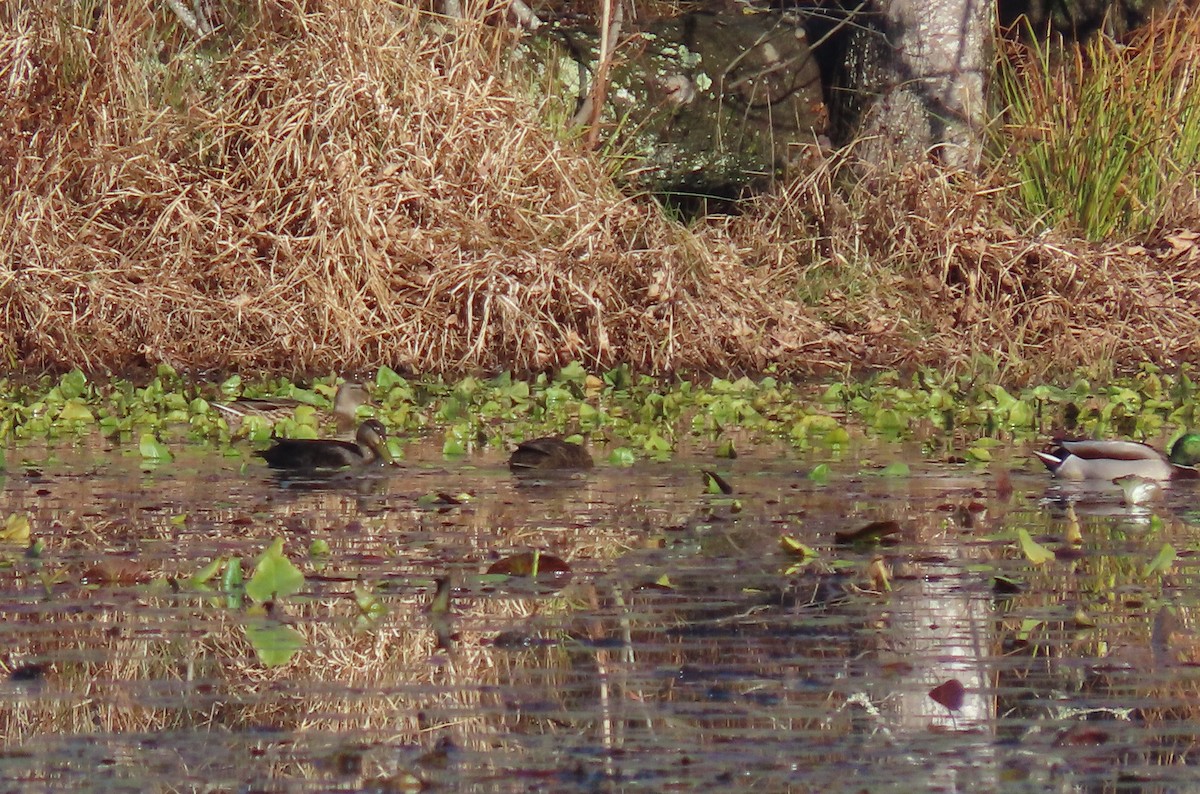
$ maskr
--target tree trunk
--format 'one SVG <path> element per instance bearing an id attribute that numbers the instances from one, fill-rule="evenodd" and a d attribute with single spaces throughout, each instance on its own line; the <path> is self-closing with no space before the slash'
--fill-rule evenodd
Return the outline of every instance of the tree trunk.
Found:
<path id="1" fill-rule="evenodd" d="M 990 43 L 996 0 L 874 0 L 874 13 L 856 15 L 855 22 L 866 20 L 847 48 L 846 73 L 854 107 L 850 134 L 861 142 L 859 154 L 869 161 L 883 163 L 932 158 L 957 169 L 977 166 L 981 152 L 986 111 L 984 94 L 985 76 L 990 68 Z"/>

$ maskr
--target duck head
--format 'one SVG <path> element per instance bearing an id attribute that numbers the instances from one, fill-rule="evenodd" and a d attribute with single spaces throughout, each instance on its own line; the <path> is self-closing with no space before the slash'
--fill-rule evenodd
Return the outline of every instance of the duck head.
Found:
<path id="1" fill-rule="evenodd" d="M 357 431 L 355 439 L 359 447 L 374 453 L 375 457 L 391 465 L 397 465 L 388 448 L 386 429 L 381 422 L 375 419 L 370 419 L 362 423 Z"/>
<path id="2" fill-rule="evenodd" d="M 1195 467 L 1200 463 L 1200 433 L 1189 432 L 1177 439 L 1172 446 L 1168 457 L 1170 462 L 1178 466 Z"/>

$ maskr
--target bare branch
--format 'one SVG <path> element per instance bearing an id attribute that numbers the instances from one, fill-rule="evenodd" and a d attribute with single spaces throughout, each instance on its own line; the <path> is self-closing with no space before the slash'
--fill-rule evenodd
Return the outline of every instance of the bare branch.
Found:
<path id="1" fill-rule="evenodd" d="M 523 0 L 510 0 L 509 7 L 509 11 L 515 19 L 519 27 L 525 28 L 529 30 L 535 30 L 544 24 Z"/>
<path id="2" fill-rule="evenodd" d="M 167 4 L 183 24 L 198 38 L 202 38 L 212 33 L 213 29 L 201 5 L 201 0 L 196 0 L 195 9 L 189 9 L 183 0 L 166 0 Z"/>
<path id="3" fill-rule="evenodd" d="M 616 43 L 619 39 L 623 18 L 623 0 L 602 0 L 602 20 L 599 62 L 590 98 L 592 104 L 587 137 L 587 146 L 592 147 L 596 146 L 599 136 L 599 123 L 608 87 L 608 77 Z"/>

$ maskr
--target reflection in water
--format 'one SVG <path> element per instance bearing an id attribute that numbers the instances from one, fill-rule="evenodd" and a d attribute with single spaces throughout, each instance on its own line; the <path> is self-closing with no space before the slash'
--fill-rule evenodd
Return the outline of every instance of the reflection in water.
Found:
<path id="1" fill-rule="evenodd" d="M 1135 777 L 1145 790 L 1170 790 L 1192 762 L 1195 644 L 1192 530 L 1180 519 L 1194 502 L 1194 492 L 1168 485 L 1159 501 L 1129 509 L 1117 491 L 1086 498 L 1052 487 L 1025 462 L 1001 498 L 988 471 L 928 463 L 906 477 L 884 477 L 851 461 L 920 458 L 893 445 L 865 448 L 846 461 L 759 447 L 721 469 L 735 493 L 708 494 L 698 470 L 714 468 L 710 457 L 597 469 L 542 483 L 511 477 L 500 452 L 448 463 L 435 444 L 411 447 L 401 469 L 317 477 L 276 477 L 248 458 L 222 458 L 209 449 L 181 450 L 171 467 L 144 469 L 140 458 L 80 449 L 21 449 L 10 458 L 1 511 L 28 517 L 41 554 L 26 554 L 19 540 L 0 548 L 0 637 L 5 680 L 0 686 L 0 778 L 7 788 L 47 784 L 68 788 L 169 789 L 407 790 L 423 782 L 449 789 L 590 791 L 598 788 L 820 790 L 891 790 L 1098 789 Z M 276 538 L 303 581 L 299 591 L 257 606 L 227 573 L 237 566 L 247 578 Z M 562 558 L 573 571 L 568 587 L 547 589 L 485 573 L 497 560 L 535 549 Z M 302 645 L 284 665 L 266 667 L 252 627 L 265 625 Z M 835 538 L 877 521 L 895 522 L 900 531 L 875 545 L 841 546 Z M 1018 528 L 1054 553 L 1034 566 L 1015 539 Z M 454 582 L 453 602 L 429 609 L 437 583 Z M 824 484 L 800 475 L 822 460 L 832 468 Z M 780 549 L 783 536 L 812 550 L 814 557 Z"/>
<path id="2" fill-rule="evenodd" d="M 932 732 L 958 731 L 986 735 L 995 731 L 995 673 L 990 664 L 997 654 L 996 620 L 991 607 L 990 585 L 982 574 L 970 575 L 960 546 L 950 544 L 931 547 L 930 552 L 945 559 L 915 563 L 907 578 L 897 584 L 889 601 L 890 622 L 883 640 L 892 654 L 906 661 L 907 670 L 894 681 L 889 707 L 894 714 L 895 731 L 907 741 Z M 992 786 L 998 781 L 990 744 L 975 741 L 976 750 L 969 759 L 950 758 L 931 774 L 931 780 L 953 791 L 965 784 Z M 931 695 L 940 687 L 950 694 L 942 697 Z"/>

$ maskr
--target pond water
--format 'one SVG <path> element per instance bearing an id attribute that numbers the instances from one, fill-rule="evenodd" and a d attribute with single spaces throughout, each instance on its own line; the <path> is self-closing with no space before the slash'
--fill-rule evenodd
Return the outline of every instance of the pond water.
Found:
<path id="1" fill-rule="evenodd" d="M 865 442 L 838 456 L 759 445 L 730 462 L 685 449 L 670 461 L 608 466 L 552 483 L 515 480 L 498 449 L 449 462 L 433 442 L 409 444 L 402 467 L 325 480 L 280 480 L 241 447 L 177 447 L 174 462 L 148 469 L 136 452 L 92 443 L 9 450 L 0 516 L 24 516 L 41 553 L 28 553 L 20 536 L 0 547 L 1 789 L 140 791 L 712 791 L 1173 791 L 1189 789 L 1200 727 L 1199 643 L 1190 630 L 1196 590 L 1196 486 L 1172 485 L 1147 505 L 1127 507 L 1116 488 L 1084 491 L 1058 487 L 1024 454 L 984 467 L 926 459 L 918 446 Z M 237 559 L 247 581 L 274 540 L 303 579 L 298 591 L 258 605 L 228 573 Z M 533 549 L 569 566 L 569 576 L 530 578 L 487 573 L 492 565 Z M 732 495 L 707 493 L 700 469 L 716 470 L 733 486 Z M 448 577 L 453 597 L 448 614 L 429 609 L 438 582 Z M 898 459 L 912 464 L 907 475 L 881 471 Z M 807 476 L 819 462 L 830 465 L 827 479 Z M 782 538 L 806 546 L 813 556 L 782 547 Z"/>

